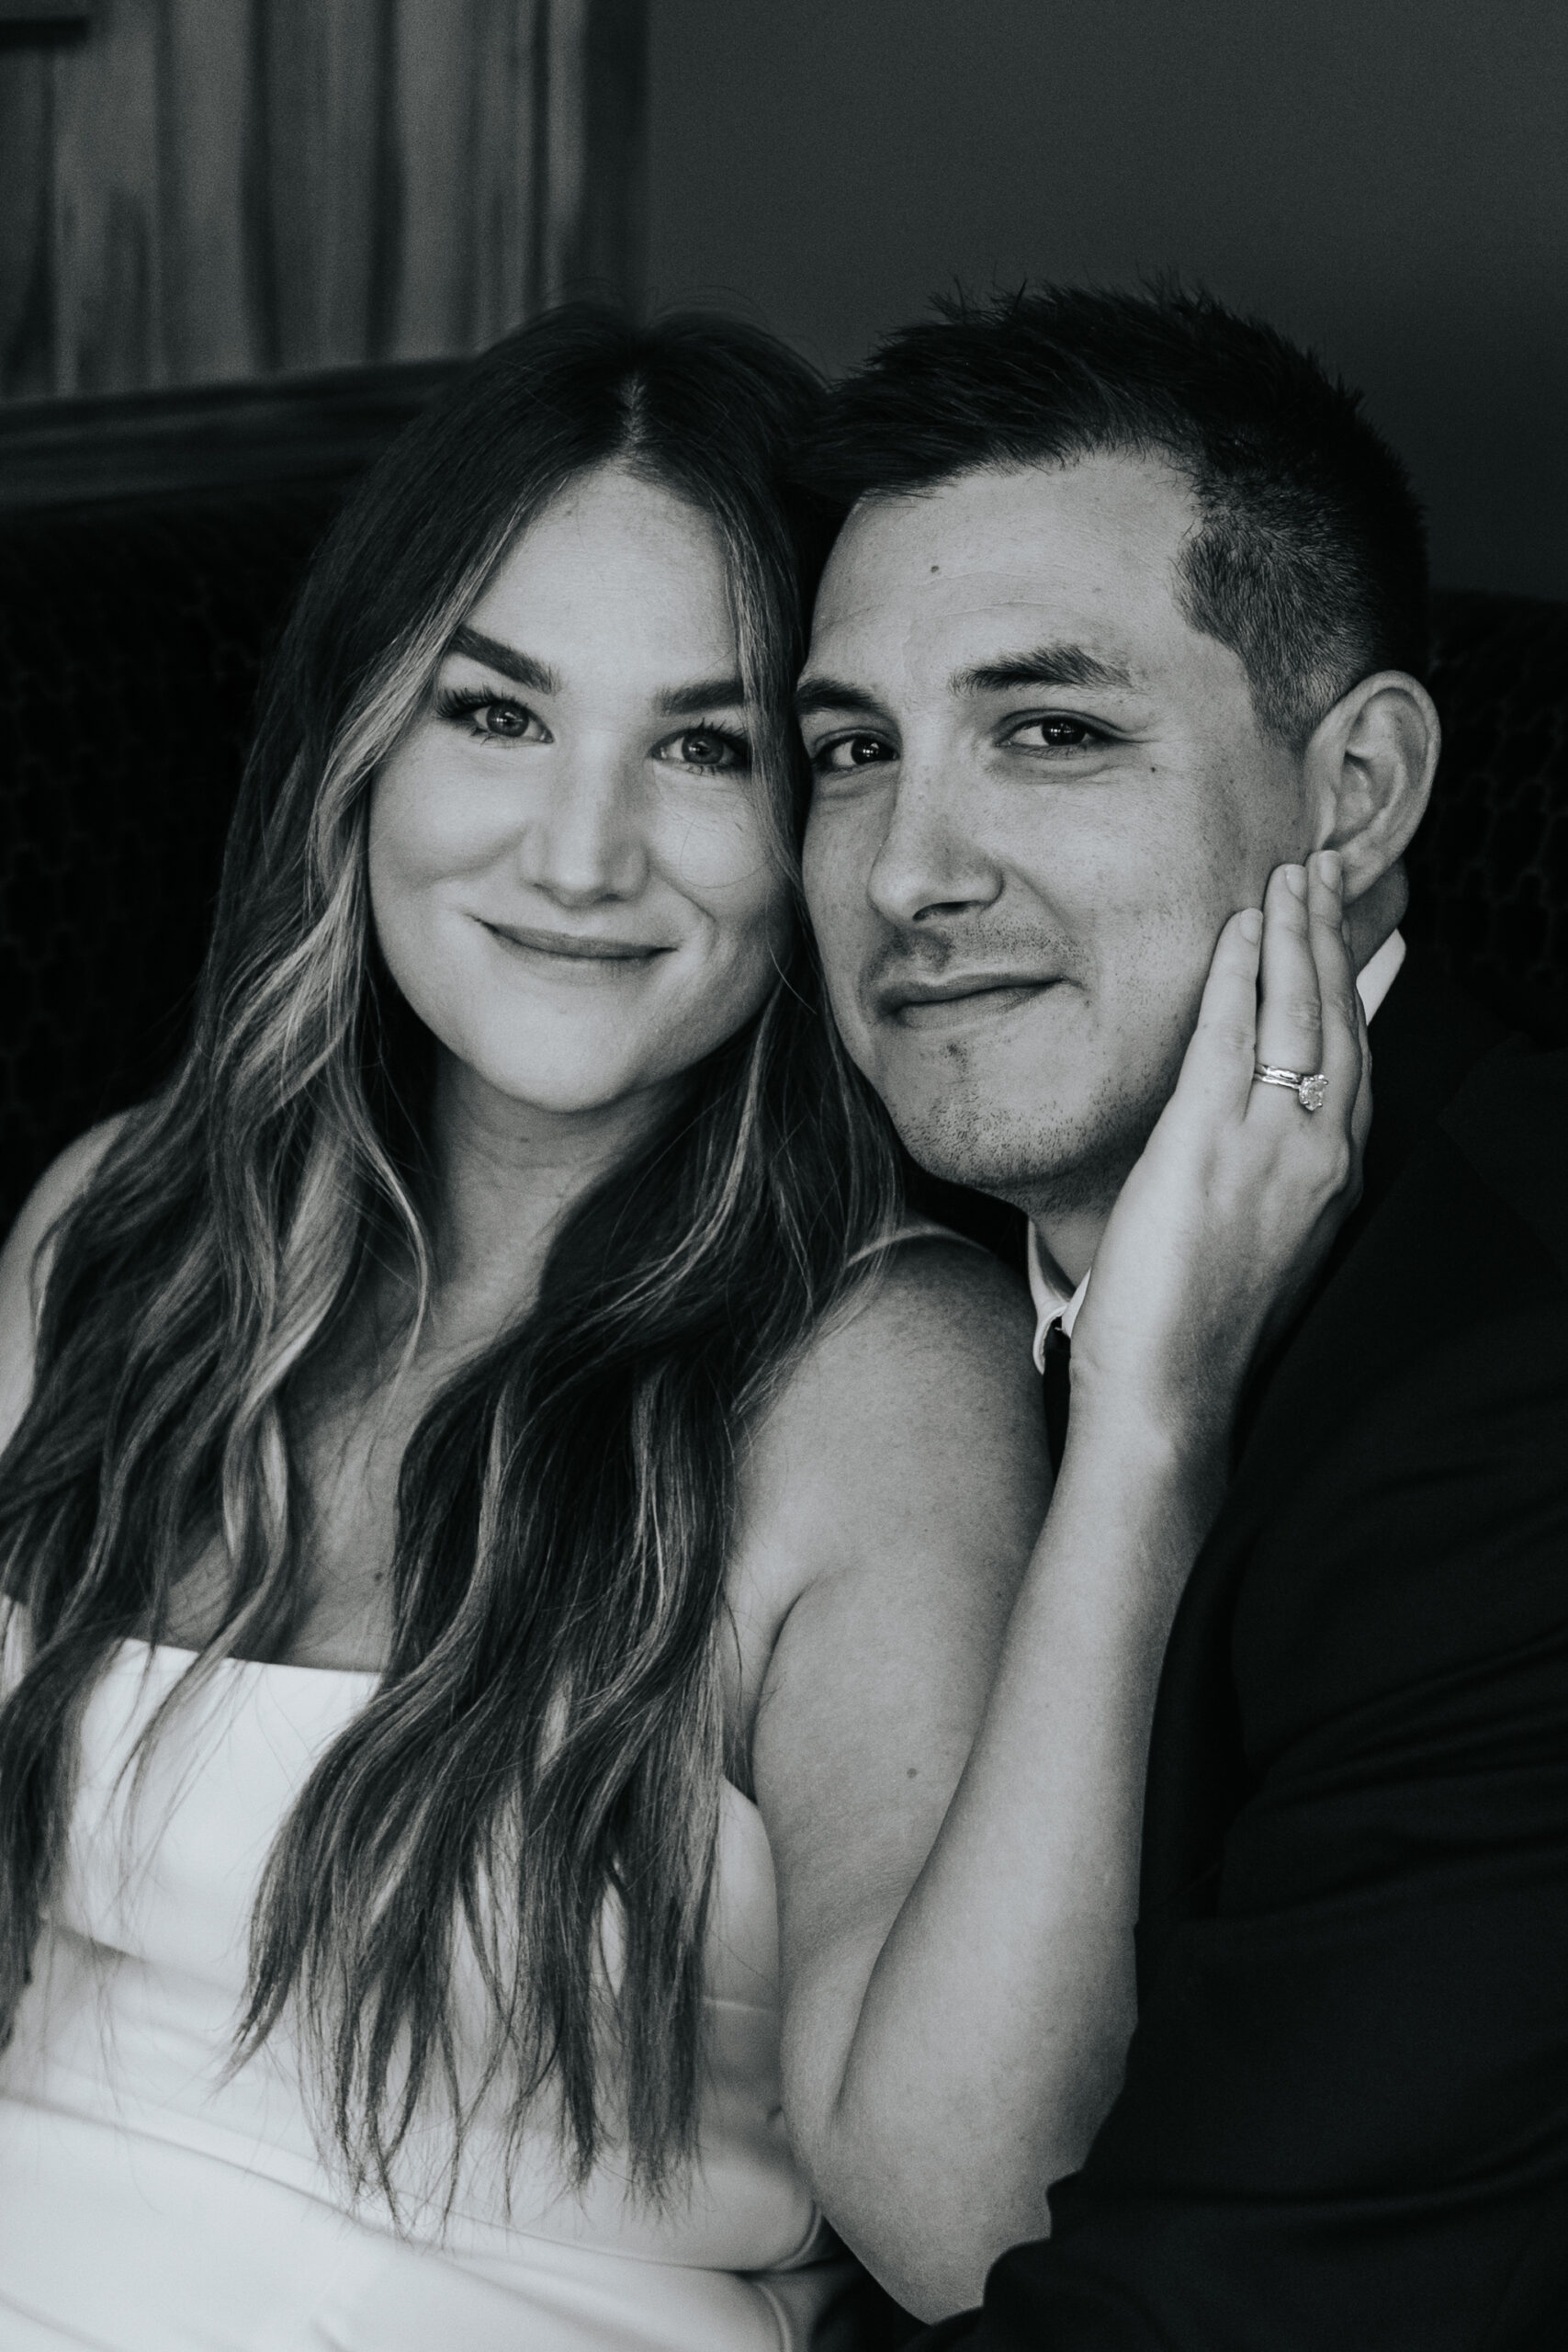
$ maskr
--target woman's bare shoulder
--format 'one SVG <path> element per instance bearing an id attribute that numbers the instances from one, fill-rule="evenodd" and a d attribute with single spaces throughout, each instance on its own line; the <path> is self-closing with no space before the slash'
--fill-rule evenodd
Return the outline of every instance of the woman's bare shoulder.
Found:
<path id="1" fill-rule="evenodd" d="M 1024 1407 L 1032 1431 L 1039 1420 L 1038 1381 L 1032 1362 L 1033 1311 L 1023 1280 L 986 1250 L 957 1239 L 925 1235 L 895 1247 L 871 1278 L 822 1329 L 801 1362 L 784 1408 L 834 1409 L 853 1396 L 868 1408 L 924 1423 L 933 1415 L 944 1427 L 956 1416 L 990 1418 L 998 1406 Z"/>
<path id="2" fill-rule="evenodd" d="M 1006 1347 L 1021 1334 L 1025 1359 L 1029 1356 L 1034 1315 L 1024 1278 L 986 1250 L 939 1228 L 916 1232 L 890 1248 L 871 1280 L 823 1329 L 818 1347 L 826 1359 L 841 1340 L 911 1350 L 972 1343 L 988 1358 L 995 1346 Z"/>
<path id="3" fill-rule="evenodd" d="M 908 1690 L 933 1670 L 954 1708 L 961 1691 L 984 1694 L 1001 1634 L 1051 1496 L 1039 1381 L 1032 1361 L 1032 1314 L 1022 1281 L 988 1255 L 955 1241 L 924 1239 L 901 1245 L 816 1337 L 750 1431 L 742 1462 L 740 1537 L 730 1593 L 739 1668 L 738 1719 L 749 1754 L 766 1691 L 790 1686 L 789 1702 L 775 1713 L 774 1736 L 815 1737 L 822 1706 L 833 1711 L 838 1663 L 850 1666 L 858 1689 L 888 1678 Z"/>
<path id="4" fill-rule="evenodd" d="M 0 1253 L 0 1447 L 7 1442 L 25 1409 L 31 1383 L 37 1314 L 47 1267 L 47 1242 L 53 1227 L 79 1197 L 130 1114 L 125 1112 L 98 1124 L 74 1141 L 48 1167 L 24 1204 Z"/>
<path id="5" fill-rule="evenodd" d="M 1032 1360 L 1032 1312 L 1024 1283 L 987 1253 L 955 1240 L 924 1238 L 898 1246 L 857 1295 L 813 1339 L 755 1432 L 748 1466 L 753 1510 L 789 1532 L 793 1576 L 809 1577 L 850 1553 L 863 1560 L 876 1527 L 914 1515 L 950 1523 L 1006 1522 L 1010 1553 L 1014 1528 L 1037 1527 L 1048 1489 L 1039 1383 Z"/>

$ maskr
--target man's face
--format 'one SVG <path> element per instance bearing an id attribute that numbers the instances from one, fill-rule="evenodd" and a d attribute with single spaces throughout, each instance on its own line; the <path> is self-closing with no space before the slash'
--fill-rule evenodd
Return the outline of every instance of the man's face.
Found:
<path id="1" fill-rule="evenodd" d="M 935 1173 L 1016 1201 L 1033 1214 L 1109 1206 L 1174 1084 L 1219 930 L 1233 910 L 1259 901 L 1269 868 L 1311 848 L 1312 820 L 1298 756 L 1259 728 L 1239 657 L 1190 626 L 1178 606 L 1176 560 L 1199 513 L 1181 478 L 1156 460 L 1112 453 L 1066 466 L 966 473 L 927 493 L 872 501 L 854 512 L 834 551 L 821 588 L 800 709 L 817 783 L 804 854 L 807 893 L 841 1034 L 917 1159 Z"/>

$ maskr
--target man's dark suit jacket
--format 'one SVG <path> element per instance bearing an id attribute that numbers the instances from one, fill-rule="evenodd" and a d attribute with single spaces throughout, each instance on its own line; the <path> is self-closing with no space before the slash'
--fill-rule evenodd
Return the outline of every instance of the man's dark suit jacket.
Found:
<path id="1" fill-rule="evenodd" d="M 1558 2352 L 1568 2344 L 1568 1059 L 1509 1041 L 1413 966 L 1398 978 L 1372 1031 L 1375 1113 L 1364 1193 L 1304 1316 L 1253 1390 L 1227 1502 L 1194 1570 L 1168 1647 L 1151 1747 L 1139 1934 L 1139 2019 L 1122 2093 L 1079 2173 L 1052 2189 L 1053 2238 L 1011 2250 L 990 2271 L 983 2313 L 950 2321 L 919 2342 L 998 2352 Z"/>

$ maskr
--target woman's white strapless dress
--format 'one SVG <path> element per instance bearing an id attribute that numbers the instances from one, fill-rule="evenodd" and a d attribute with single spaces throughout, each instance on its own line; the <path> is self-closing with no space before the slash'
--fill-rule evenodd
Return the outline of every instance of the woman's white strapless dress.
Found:
<path id="1" fill-rule="evenodd" d="M 132 1804 L 122 1769 L 139 1729 L 189 1663 L 189 1652 L 125 1644 L 86 1712 L 70 1849 L 10 2045 L 0 2059 L 0 2352 L 801 2352 L 856 2275 L 826 2229 L 788 2148 L 780 2105 L 775 1885 L 766 1836 L 754 1806 L 727 1785 L 708 1958 L 709 2056 L 702 2089 L 699 2167 L 689 2189 L 659 2211 L 630 2198 L 610 2163 L 576 2193 L 566 2187 L 547 2121 L 525 2141 L 506 2210 L 499 2125 L 476 2124 L 456 2206 L 444 2226 L 434 2205 L 397 2229 L 374 2203 L 352 2211 L 313 2142 L 292 2042 L 281 2035 L 240 2071 L 224 2078 L 244 1974 L 248 1924 L 265 1856 L 311 1765 L 375 1687 L 371 1676 L 231 1660 L 173 1717 Z"/>

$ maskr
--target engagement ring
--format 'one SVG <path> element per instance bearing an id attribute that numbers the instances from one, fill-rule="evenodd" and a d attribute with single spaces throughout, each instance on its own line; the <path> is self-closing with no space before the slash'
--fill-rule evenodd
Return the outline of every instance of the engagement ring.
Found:
<path id="1" fill-rule="evenodd" d="M 1325 1075 L 1322 1072 L 1304 1074 L 1277 1066 L 1257 1065 L 1253 1074 L 1254 1082 L 1290 1088 L 1294 1092 L 1303 1109 L 1310 1114 L 1322 1108 L 1326 1098 L 1327 1087 Z"/>

